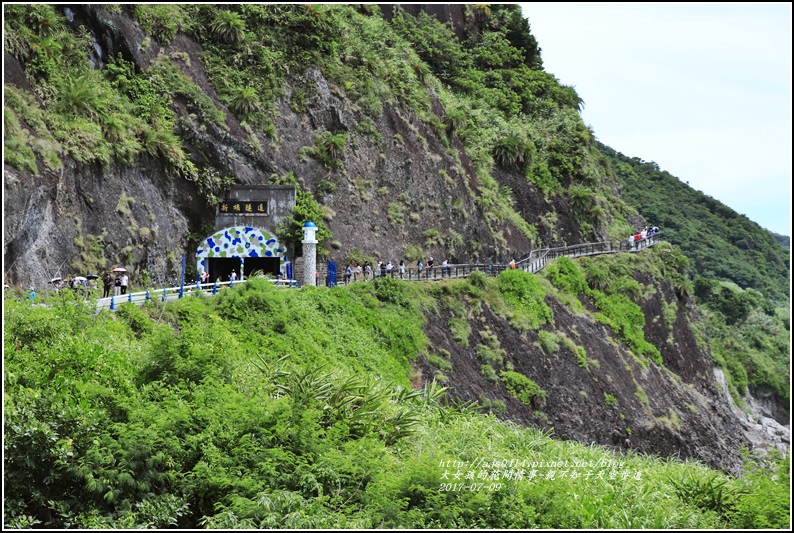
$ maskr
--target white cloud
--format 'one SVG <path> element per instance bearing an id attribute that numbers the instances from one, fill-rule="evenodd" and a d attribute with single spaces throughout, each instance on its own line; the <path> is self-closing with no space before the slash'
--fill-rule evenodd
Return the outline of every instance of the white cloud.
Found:
<path id="1" fill-rule="evenodd" d="M 534 3 L 521 5 L 540 46 L 545 69 L 567 85 L 574 86 L 586 104 L 582 116 L 601 141 L 626 155 L 656 162 L 662 168 L 773 231 L 791 235 L 791 4 L 612 4 Z"/>

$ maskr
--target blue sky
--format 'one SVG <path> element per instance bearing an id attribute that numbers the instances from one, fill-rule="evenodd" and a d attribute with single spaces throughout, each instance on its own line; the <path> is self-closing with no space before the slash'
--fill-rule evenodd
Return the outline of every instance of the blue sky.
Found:
<path id="1" fill-rule="evenodd" d="M 767 229 L 791 236 L 792 103 L 791 80 L 792 52 L 791 3 L 746 4 L 703 3 L 523 3 L 521 7 L 540 46 L 545 70 L 567 85 L 574 86 L 585 104 L 582 116 L 600 141 L 625 155 L 653 162 L 694 188 L 713 197 Z"/>

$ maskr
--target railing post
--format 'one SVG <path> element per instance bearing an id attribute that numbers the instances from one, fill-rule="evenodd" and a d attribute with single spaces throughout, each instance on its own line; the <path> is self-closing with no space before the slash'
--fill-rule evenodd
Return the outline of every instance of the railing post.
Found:
<path id="1" fill-rule="evenodd" d="M 150 294 L 149 290 L 146 290 L 145 300 L 148 301 L 150 300 Z"/>
<path id="2" fill-rule="evenodd" d="M 133 293 L 128 293 L 128 299 L 129 303 L 133 303 L 132 294 Z"/>
<path id="3" fill-rule="evenodd" d="M 115 296 L 111 296 L 110 309 L 111 310 L 115 310 L 115 303 L 114 305 Z"/>
<path id="4" fill-rule="evenodd" d="M 201 292 L 201 286 L 200 282 L 197 282 L 196 284 L 197 292 L 196 296 L 200 296 Z"/>
<path id="5" fill-rule="evenodd" d="M 165 302 L 167 297 L 167 293 L 166 288 L 163 288 L 163 294 L 162 301 Z"/>
<path id="6" fill-rule="evenodd" d="M 217 288 L 218 284 L 217 283 L 217 279 L 214 283 L 213 287 L 213 291 L 212 293 L 214 296 L 217 292 Z"/>

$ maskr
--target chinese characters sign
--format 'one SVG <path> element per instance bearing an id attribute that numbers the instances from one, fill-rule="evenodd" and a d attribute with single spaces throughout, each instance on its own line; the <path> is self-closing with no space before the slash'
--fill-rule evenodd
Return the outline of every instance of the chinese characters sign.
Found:
<path id="1" fill-rule="evenodd" d="M 220 213 L 243 214 L 253 214 L 266 215 L 268 210 L 268 205 L 267 201 L 248 201 L 244 202 L 233 201 L 229 202 L 221 202 L 218 207 Z"/>

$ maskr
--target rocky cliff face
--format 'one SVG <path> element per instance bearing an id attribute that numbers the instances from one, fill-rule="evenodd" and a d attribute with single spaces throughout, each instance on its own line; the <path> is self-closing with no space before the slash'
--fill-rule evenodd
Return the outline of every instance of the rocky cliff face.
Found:
<path id="1" fill-rule="evenodd" d="M 790 445 L 790 430 L 767 417 L 744 413 L 736 407 L 714 369 L 707 342 L 697 330 L 700 319 L 693 307 L 677 295 L 669 281 L 636 271 L 633 276 L 645 287 L 654 287 L 638 300 L 646 318 L 645 338 L 661 350 L 663 366 L 633 355 L 613 331 L 596 321 L 590 313 L 576 314 L 551 296 L 545 298 L 553 311 L 555 325 L 542 327 L 540 331 L 519 331 L 485 302 L 465 296 L 460 299 L 471 332 L 463 342 L 450 326 L 454 319 L 461 319 L 461 310 L 449 305 L 428 314 L 426 331 L 432 342 L 431 356 L 418 360 L 423 379 L 439 378 L 449 389 L 449 396 L 487 406 L 500 417 L 549 429 L 559 438 L 595 443 L 622 450 L 693 459 L 730 472 L 741 472 L 741 449 L 766 450 L 775 447 L 785 452 Z M 509 391 L 504 381 L 488 381 L 483 370 L 493 349 L 504 351 L 502 368 L 512 368 L 537 383 L 546 393 L 545 400 L 526 404 Z M 586 351 L 586 362 L 571 350 L 572 344 L 560 343 L 550 351 L 540 338 L 544 331 L 553 331 L 558 338 L 567 337 Z M 589 310 L 593 309 L 586 297 L 579 296 Z"/>
<path id="2" fill-rule="evenodd" d="M 88 26 L 95 42 L 93 63 L 99 66 L 109 57 L 120 54 L 145 72 L 157 57 L 182 57 L 175 63 L 225 114 L 225 124 L 216 125 L 198 120 L 188 101 L 177 96 L 174 100 L 179 136 L 193 161 L 239 184 L 265 184 L 292 171 L 302 187 L 315 193 L 323 180 L 333 184 L 332 191 L 317 195 L 325 206 L 326 223 L 334 235 L 329 259 L 342 260 L 349 251 L 358 249 L 372 257 L 400 260 L 411 243 L 428 254 L 458 262 L 493 258 L 531 249 L 532 241 L 507 220 L 486 222 L 476 201 L 480 191 L 473 164 L 456 138 L 447 148 L 436 130 L 396 103 L 386 103 L 369 136 L 356 131 L 365 114 L 319 71 L 311 67 L 289 76 L 284 98 L 279 102 L 273 138 L 247 129 L 221 104 L 202 67 L 199 44 L 180 34 L 166 48 L 153 41 L 142 47 L 146 36 L 125 12 L 110 14 L 100 6 L 79 5 L 71 13 L 72 24 Z M 4 235 L 6 279 L 16 284 L 41 286 L 53 275 L 85 274 L 84 270 L 100 270 L 123 264 L 132 271 L 133 280 L 140 280 L 145 270 L 154 285 L 177 278 L 182 253 L 192 254 L 188 241 L 191 232 L 204 236 L 202 226 L 214 222 L 214 209 L 201 197 L 195 184 L 177 176 L 158 158 L 145 156 L 128 165 L 113 163 L 108 166 L 79 164 L 65 156 L 61 172 L 43 170 L 37 175 L 5 166 L 4 197 L 6 220 Z M 537 223 L 542 213 L 559 206 L 546 205 L 542 195 L 517 172 L 515 177 L 504 171 L 528 221 Z M 321 132 L 348 134 L 340 168 L 330 168 L 306 152 Z M 30 87 L 17 61 L 7 55 L 3 66 L 7 82 L 29 91 Z M 563 215 L 554 233 L 571 243 L 578 242 L 578 223 Z M 308 96 L 297 112 L 291 103 L 294 90 Z M 434 97 L 434 113 L 443 117 L 443 107 Z"/>

